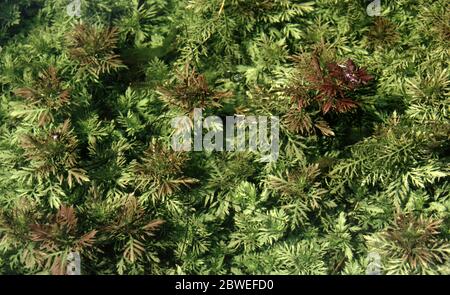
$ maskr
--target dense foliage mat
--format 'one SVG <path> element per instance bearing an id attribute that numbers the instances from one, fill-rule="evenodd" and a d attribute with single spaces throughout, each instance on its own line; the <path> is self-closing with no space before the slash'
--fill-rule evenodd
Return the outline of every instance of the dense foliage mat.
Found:
<path id="1" fill-rule="evenodd" d="M 450 274 L 450 188 L 449 61 L 450 11 L 447 1 L 413 0 L 381 1 L 381 16 L 369 16 L 366 11 L 369 0 L 160 0 L 111 0 L 81 1 L 80 15 L 68 15 L 68 0 L 0 0 L 0 274 L 65 273 L 69 252 L 80 252 L 83 274 L 365 274 L 370 255 L 380 257 L 382 274 Z M 171 119 L 177 116 L 192 116 L 193 108 L 202 108 L 205 116 L 259 115 L 280 117 L 280 153 L 277 161 L 265 162 L 259 152 L 178 152 L 170 149 Z"/>

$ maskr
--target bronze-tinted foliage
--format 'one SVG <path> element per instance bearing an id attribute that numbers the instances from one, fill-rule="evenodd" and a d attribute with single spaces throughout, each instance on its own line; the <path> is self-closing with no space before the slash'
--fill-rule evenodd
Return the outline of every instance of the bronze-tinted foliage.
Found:
<path id="1" fill-rule="evenodd" d="M 80 234 L 77 227 L 78 223 L 74 208 L 71 206 L 62 206 L 55 215 L 48 216 L 49 223 L 41 224 L 30 224 L 30 240 L 37 243 L 39 250 L 45 253 L 46 266 L 51 269 L 52 274 L 64 274 L 66 270 L 66 257 L 64 256 L 73 251 L 82 251 L 93 246 L 97 232 L 96 230 L 89 231 L 88 233 Z M 55 257 L 54 253 L 58 253 Z"/>
<path id="2" fill-rule="evenodd" d="M 356 66 L 353 61 L 349 59 L 346 63 L 342 64 L 335 62 L 326 63 L 326 70 L 322 70 L 318 58 L 314 56 L 311 61 L 312 67 L 312 71 L 307 77 L 309 84 L 309 90 L 315 91 L 317 93 L 315 98 L 321 105 L 322 112 L 325 114 L 331 110 L 342 113 L 344 113 L 358 106 L 358 103 L 348 98 L 348 92 L 355 90 L 357 88 L 367 84 L 372 78 L 365 70 Z"/>
<path id="3" fill-rule="evenodd" d="M 138 188 L 145 191 L 151 188 L 155 189 L 158 196 L 163 197 L 171 194 L 181 189 L 182 186 L 188 186 L 197 180 L 183 176 L 183 168 L 188 158 L 187 159 L 186 153 L 173 151 L 164 147 L 161 143 L 152 143 L 138 162 L 132 162 L 131 169 Z"/>
<path id="4" fill-rule="evenodd" d="M 434 39 L 443 42 L 443 46 L 448 46 L 450 39 L 450 4 L 447 3 L 442 5 L 437 5 L 433 7 L 425 7 L 424 10 L 423 16 L 420 16 L 420 21 L 424 23 L 427 34 L 431 35 Z"/>
<path id="5" fill-rule="evenodd" d="M 77 139 L 71 134 L 70 125 L 70 121 L 66 120 L 63 124 L 56 128 L 52 128 L 47 132 L 43 132 L 37 135 L 22 135 L 21 146 L 25 151 L 25 155 L 30 161 L 45 162 L 48 160 L 54 160 L 54 162 L 59 162 L 65 166 L 73 166 L 76 162 L 75 154 L 74 152 L 77 145 Z"/>
<path id="6" fill-rule="evenodd" d="M 320 112 L 323 116 L 329 112 L 344 113 L 352 110 L 358 107 L 359 103 L 350 98 L 353 91 L 366 86 L 373 79 L 364 68 L 360 68 L 350 59 L 343 63 L 335 61 L 334 55 L 330 55 L 322 46 L 317 49 L 311 54 L 303 54 L 292 58 L 296 65 L 296 72 L 289 86 L 284 89 L 284 93 L 291 98 L 292 107 L 284 117 L 284 122 L 288 129 L 294 132 L 304 134 L 309 134 L 317 130 L 328 137 L 334 134 L 327 122 L 320 116 Z"/>
<path id="7" fill-rule="evenodd" d="M 417 217 L 412 214 L 399 214 L 396 218 L 394 224 L 383 233 L 384 238 L 392 243 L 397 247 L 393 250 L 400 256 L 408 262 L 411 267 L 415 269 L 418 266 L 425 268 L 436 262 L 442 263 L 442 255 L 446 253 L 450 254 L 450 248 L 447 246 L 442 249 L 443 243 L 439 237 L 442 220 L 435 220 L 421 216 Z"/>
<path id="8" fill-rule="evenodd" d="M 36 219 L 35 205 L 33 201 L 27 198 L 23 197 L 17 197 L 14 202 L 14 206 L 0 209 L 0 227 L 2 230 L 2 238 L 4 239 L 12 236 L 16 240 L 22 242 L 27 242 L 29 237 L 28 236 L 28 226 L 30 221 Z"/>
<path id="9" fill-rule="evenodd" d="M 449 4 L 446 9 L 444 13 L 436 15 L 434 19 L 436 24 L 433 29 L 434 29 L 434 31 L 438 33 L 438 34 L 441 39 L 442 40 L 448 44 L 448 43 L 450 39 L 450 4 Z"/>
<path id="10" fill-rule="evenodd" d="M 38 178 L 47 178 L 52 175 L 56 176 L 61 183 L 67 171 L 68 174 L 67 179 L 69 186 L 72 186 L 73 178 L 80 183 L 88 180 L 83 169 L 76 168 L 77 162 L 76 150 L 77 148 L 77 139 L 73 134 L 70 125 L 70 121 L 66 120 L 63 124 L 37 135 L 24 135 L 21 139 L 21 146 L 24 150 L 24 155 L 30 162 L 36 173 Z"/>
<path id="11" fill-rule="evenodd" d="M 291 108 L 283 117 L 283 121 L 287 128 L 291 131 L 295 133 L 302 134 L 310 134 L 313 130 L 313 124 L 311 116 L 305 112 L 300 108 Z"/>
<path id="12" fill-rule="evenodd" d="M 193 111 L 194 108 L 216 107 L 220 107 L 220 100 L 230 96 L 231 92 L 220 92 L 210 88 L 204 75 L 198 74 L 194 68 L 191 68 L 187 65 L 183 71 L 177 73 L 175 85 L 166 87 L 158 88 L 163 97 L 168 103 L 180 107 L 188 112 Z"/>
<path id="13" fill-rule="evenodd" d="M 84 24 L 78 24 L 69 37 L 69 42 L 68 46 L 71 57 L 79 62 L 80 66 L 96 77 L 104 73 L 109 73 L 114 70 L 124 67 L 119 55 L 115 54 L 114 49 L 115 51 L 118 39 L 118 33 L 117 28 L 110 28 L 106 29 Z"/>
<path id="14" fill-rule="evenodd" d="M 123 256 L 127 261 L 132 263 L 141 258 L 145 252 L 145 246 L 144 244 L 147 238 L 153 236 L 155 231 L 165 222 L 160 219 L 148 219 L 149 215 L 139 203 L 137 198 L 131 194 L 125 198 L 122 206 L 118 209 L 115 220 L 111 224 L 104 228 L 104 232 L 108 234 L 108 240 L 124 241 L 124 246 L 121 250 L 123 251 Z"/>
<path id="15" fill-rule="evenodd" d="M 27 102 L 26 106 L 33 108 L 41 108 L 46 109 L 39 115 L 38 121 L 39 127 L 54 121 L 53 112 L 55 112 L 70 104 L 70 91 L 64 87 L 58 76 L 58 70 L 54 67 L 50 67 L 47 69 L 40 73 L 35 83 L 32 87 L 19 88 L 14 91 L 15 95 L 25 98 Z"/>
<path id="16" fill-rule="evenodd" d="M 283 117 L 283 121 L 287 128 L 291 131 L 295 133 L 302 134 L 312 134 L 317 130 L 321 132 L 324 136 L 334 136 L 335 134 L 332 130 L 329 125 L 326 121 L 319 117 L 314 119 L 305 111 L 299 107 L 298 108 L 294 107 L 289 110 Z"/>
<path id="17" fill-rule="evenodd" d="M 395 24 L 388 19 L 384 17 L 375 17 L 373 24 L 369 28 L 368 35 L 367 33 L 369 43 L 371 47 L 379 47 L 386 48 L 396 43 L 399 39 L 399 35 L 397 31 L 398 29 Z"/>
<path id="18" fill-rule="evenodd" d="M 286 174 L 281 177 L 269 176 L 266 182 L 271 190 L 277 191 L 280 195 L 280 197 L 285 199 L 302 198 L 307 190 L 312 188 L 313 185 L 320 174 L 319 164 L 313 164 L 308 166 L 302 167 L 298 167 L 289 172 L 288 170 Z"/>
<path id="19" fill-rule="evenodd" d="M 297 84 L 302 79 L 294 79 L 294 84 L 286 88 L 285 93 L 289 95 L 300 110 L 315 102 L 319 104 L 323 113 L 325 114 L 330 111 L 343 113 L 357 107 L 358 103 L 349 98 L 350 93 L 358 88 L 365 86 L 373 79 L 364 68 L 359 68 L 350 58 L 344 63 L 339 63 L 335 61 L 325 61 L 321 63 L 319 54 L 314 53 L 309 62 L 309 70 L 304 74 L 305 69 L 303 67 L 298 74 L 303 76 L 306 83 Z M 299 63 L 305 62 L 302 57 L 296 56 L 293 60 Z"/>
<path id="20" fill-rule="evenodd" d="M 151 220 L 148 219 L 148 214 L 146 214 L 144 209 L 135 196 L 129 195 L 123 203 L 124 204 L 117 212 L 115 220 L 112 225 L 108 225 L 105 229 L 105 231 L 115 234 L 124 233 L 134 235 L 140 235 L 142 239 L 143 237 L 142 235 L 153 236 L 153 232 L 161 225 L 165 222 L 159 219 Z"/>

